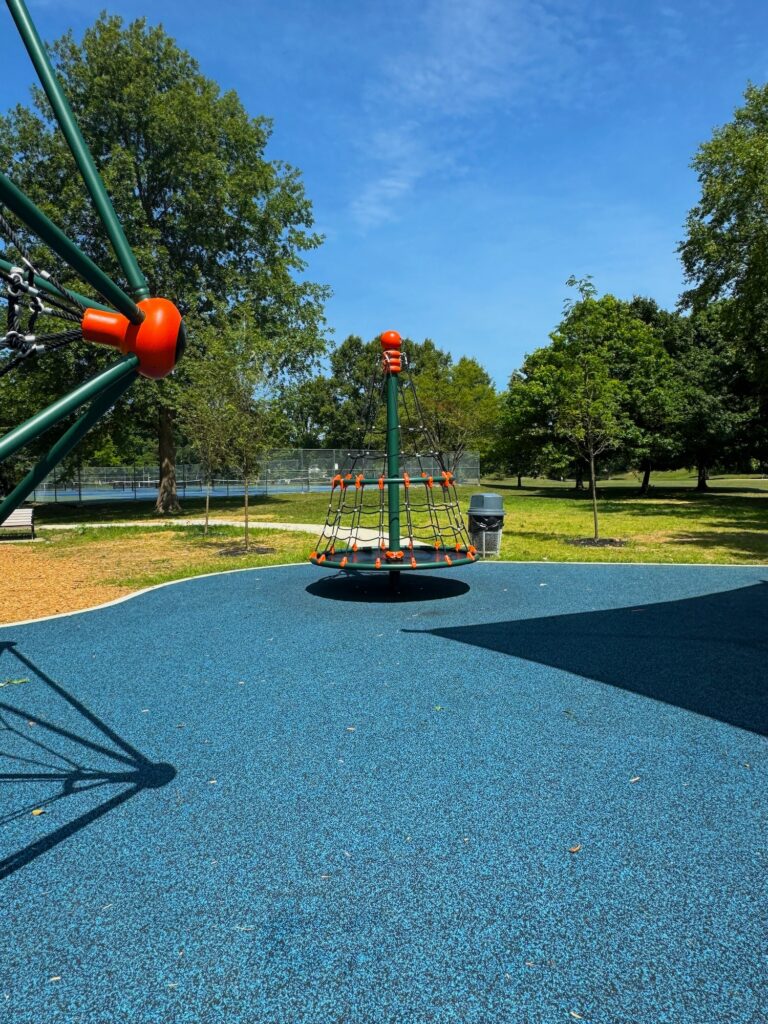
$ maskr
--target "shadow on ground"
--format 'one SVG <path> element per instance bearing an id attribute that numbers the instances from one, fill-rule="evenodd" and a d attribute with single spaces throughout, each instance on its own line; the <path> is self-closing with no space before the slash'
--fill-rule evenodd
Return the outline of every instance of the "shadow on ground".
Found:
<path id="1" fill-rule="evenodd" d="M 676 706 L 763 735 L 768 735 L 768 580 L 748 587 L 678 601 L 525 620 L 514 620 L 409 632 L 422 632 L 547 665 Z"/>
<path id="2" fill-rule="evenodd" d="M 149 760 L 58 683 L 44 673 L 10 641 L 0 643 L 0 662 L 4 676 L 13 671 L 18 678 L 12 681 L 19 685 L 36 680 L 48 688 L 48 695 L 61 700 L 66 708 L 66 721 L 71 722 L 73 710 L 82 721 L 82 734 L 22 707 L 23 691 L 19 690 L 19 702 L 0 701 L 0 785 L 17 785 L 21 795 L 12 807 L 8 798 L 2 801 L 5 810 L 0 816 L 0 829 L 36 809 L 45 811 L 66 798 L 72 801 L 72 810 L 68 821 L 20 849 L 0 859 L 0 880 L 7 877 L 145 790 L 162 788 L 176 777 L 173 765 Z M 94 790 L 114 794 L 94 804 Z M 87 810 L 81 810 L 83 799 L 89 804 Z M 29 799 L 36 789 L 40 795 Z"/>
<path id="3" fill-rule="evenodd" d="M 306 592 L 313 596 L 340 601 L 380 603 L 401 603 L 436 600 L 457 597 L 467 593 L 471 587 L 464 581 L 435 574 L 428 575 L 421 572 L 403 572 L 397 587 L 391 587 L 387 572 L 362 574 L 338 573 L 321 579 L 307 586 Z"/>

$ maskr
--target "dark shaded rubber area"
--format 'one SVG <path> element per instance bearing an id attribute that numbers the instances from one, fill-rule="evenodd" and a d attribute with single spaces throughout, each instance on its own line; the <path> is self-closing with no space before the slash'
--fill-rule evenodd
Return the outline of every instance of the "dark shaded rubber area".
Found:
<path id="1" fill-rule="evenodd" d="M 767 973 L 768 568 L 482 564 L 446 572 L 413 575 L 398 597 L 383 578 L 335 576 L 310 565 L 223 575 L 167 587 L 100 611 L 0 631 L 0 1020 L 9 1024 L 217 1022 L 259 1024 L 565 1022 L 616 1024 L 756 1023 L 768 1019 Z"/>

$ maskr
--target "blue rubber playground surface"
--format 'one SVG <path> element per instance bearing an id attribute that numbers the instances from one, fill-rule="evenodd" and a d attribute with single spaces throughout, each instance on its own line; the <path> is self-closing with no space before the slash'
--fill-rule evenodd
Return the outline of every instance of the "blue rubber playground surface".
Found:
<path id="1" fill-rule="evenodd" d="M 768 1020 L 768 827 L 768 568 L 483 564 L 407 578 L 401 601 L 389 600 L 384 579 L 343 579 L 308 565 L 226 574 L 163 587 L 101 610 L 0 630 L 0 925 L 0 1018 L 5 1024 L 218 1022 L 258 1024 L 584 1022 L 591 1024 L 755 1024 Z"/>

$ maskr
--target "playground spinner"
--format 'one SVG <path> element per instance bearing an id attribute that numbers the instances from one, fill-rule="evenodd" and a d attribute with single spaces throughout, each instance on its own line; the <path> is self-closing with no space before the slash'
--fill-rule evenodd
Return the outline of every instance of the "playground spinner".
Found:
<path id="1" fill-rule="evenodd" d="M 421 421 L 418 429 L 429 435 L 412 379 L 403 386 L 400 379 L 402 367 L 401 337 L 396 331 L 386 331 L 381 337 L 386 413 L 386 451 L 380 475 L 367 475 L 372 453 L 366 450 L 349 454 L 350 465 L 331 479 L 331 494 L 325 526 L 310 560 L 316 565 L 351 572 L 359 571 L 388 572 L 391 583 L 396 583 L 402 571 L 440 569 L 476 562 L 476 550 L 470 543 L 461 513 L 453 474 L 442 465 L 436 452 L 430 452 L 430 461 L 436 457 L 441 468 L 439 479 L 424 469 L 422 456 L 417 453 L 412 456 L 420 468 L 418 475 L 401 472 L 401 428 L 399 407 L 409 408 L 408 391 Z M 362 472 L 356 472 L 359 462 L 364 467 Z"/>
<path id="2" fill-rule="evenodd" d="M 5 0 L 119 263 L 128 286 L 127 292 L 112 280 L 0 170 L 0 231 L 19 256 L 15 262 L 0 258 L 0 283 L 8 308 L 7 330 L 0 338 L 0 349 L 11 354 L 0 370 L 0 377 L 27 359 L 81 340 L 114 347 L 122 353 L 122 359 L 27 420 L 0 438 L 0 464 L 81 407 L 87 407 L 0 505 L 0 522 L 4 521 L 110 409 L 139 375 L 158 380 L 172 371 L 184 350 L 186 339 L 182 316 L 174 304 L 165 298 L 153 297 L 132 251 L 44 47 L 23 0 Z M 34 266 L 9 213 L 43 242 L 101 297 L 102 303 L 60 284 L 53 275 Z M 54 318 L 64 322 L 68 328 L 41 331 L 37 324 Z"/>

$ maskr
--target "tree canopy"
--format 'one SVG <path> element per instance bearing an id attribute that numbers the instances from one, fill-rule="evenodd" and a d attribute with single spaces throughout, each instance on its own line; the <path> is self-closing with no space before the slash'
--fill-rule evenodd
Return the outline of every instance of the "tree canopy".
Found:
<path id="1" fill-rule="evenodd" d="M 725 298 L 732 300 L 723 309 L 729 331 L 751 359 L 763 390 L 768 386 L 768 86 L 763 86 L 749 85 L 744 95 L 744 105 L 736 109 L 733 120 L 715 130 L 711 139 L 701 144 L 692 162 L 701 187 L 700 199 L 688 214 L 685 239 L 679 248 L 689 287 L 682 297 L 685 306 L 698 312 L 713 302 Z"/>
<path id="2" fill-rule="evenodd" d="M 323 305 L 329 290 L 304 278 L 305 255 L 320 244 L 299 171 L 283 161 L 266 157 L 272 126 L 269 118 L 249 115 L 234 91 L 225 91 L 201 73 L 197 61 L 161 29 L 140 18 L 126 25 L 120 17 L 102 14 L 78 43 L 69 32 L 52 46 L 52 58 L 62 85 L 152 291 L 175 302 L 186 317 L 191 340 L 189 360 L 201 354 L 206 334 L 198 326 L 223 327 L 234 316 L 248 316 L 252 344 L 277 382 L 305 372 L 325 349 Z M 0 162 L 17 184 L 108 273 L 119 281 L 121 274 L 42 91 L 33 88 L 31 107 L 17 106 L 0 120 Z M 114 416 L 116 423 L 125 414 L 160 434 L 167 474 L 173 475 L 171 419 L 182 406 L 189 379 L 183 360 L 174 377 L 161 383 L 144 381 Z M 62 380 L 80 380 L 107 357 L 82 346 L 48 358 L 54 369 L 41 364 L 28 372 L 29 385 L 18 393 L 37 408 L 60 392 Z M 172 486 L 164 507 L 172 507 L 175 499 Z M 25 410 L 16 407 L 12 415 L 22 417 Z"/>

